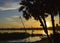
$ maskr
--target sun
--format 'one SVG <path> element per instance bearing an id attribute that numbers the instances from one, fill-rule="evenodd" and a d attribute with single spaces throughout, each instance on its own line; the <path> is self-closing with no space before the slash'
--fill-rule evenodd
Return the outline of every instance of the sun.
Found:
<path id="1" fill-rule="evenodd" d="M 47 27 L 51 27 L 51 23 L 50 22 L 46 22 L 47 26 Z"/>

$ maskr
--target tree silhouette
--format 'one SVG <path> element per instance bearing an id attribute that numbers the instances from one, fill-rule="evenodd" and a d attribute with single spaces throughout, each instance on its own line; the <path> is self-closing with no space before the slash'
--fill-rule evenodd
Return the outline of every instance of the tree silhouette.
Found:
<path id="1" fill-rule="evenodd" d="M 40 0 L 22 0 L 20 4 L 21 5 L 22 5 L 19 10 L 19 11 L 23 11 L 23 17 L 27 19 L 27 20 L 32 17 L 34 17 L 35 20 L 39 20 L 41 24 L 41 27 L 42 25 L 45 32 L 46 33 L 48 38 L 49 38 L 48 32 L 47 29 L 46 20 L 45 19 L 48 15 L 45 14 L 44 2 L 46 1 Z"/>
<path id="2" fill-rule="evenodd" d="M 60 1 L 58 0 L 47 0 L 47 3 L 44 4 L 47 6 L 44 7 L 46 11 L 45 12 L 50 14 L 51 16 L 52 23 L 53 31 L 53 39 L 54 43 L 56 43 L 56 39 L 54 38 L 58 37 L 56 34 L 55 30 L 54 17 L 55 16 L 56 16 L 59 11 L 59 21 L 60 19 L 60 4 L 59 6 Z M 57 38 L 57 39 L 58 39 L 59 38 Z"/>
<path id="3" fill-rule="evenodd" d="M 59 15 L 59 24 L 60 22 L 60 13 Z"/>
<path id="4" fill-rule="evenodd" d="M 60 21 L 60 4 L 59 6 L 60 0 L 22 0 L 20 4 L 21 5 L 22 5 L 19 10 L 19 11 L 23 11 L 23 17 L 25 17 L 28 21 L 29 18 L 34 17 L 35 20 L 39 20 L 41 24 L 42 27 L 43 25 L 43 28 L 48 37 L 49 37 L 48 34 L 46 23 L 46 22 L 45 18 L 49 15 L 44 14 L 47 13 L 50 15 L 51 15 L 52 26 L 53 28 L 52 27 L 53 31 L 53 34 L 55 34 L 55 29 L 54 16 L 56 16 L 59 11 L 59 23 Z"/>
<path id="5" fill-rule="evenodd" d="M 56 6 L 54 0 L 47 0 L 46 7 L 45 5 L 46 13 L 49 13 L 51 16 L 52 24 L 53 30 L 53 34 L 55 34 L 55 28 L 54 17 L 55 16 L 57 15 L 58 11 Z"/>
<path id="6" fill-rule="evenodd" d="M 58 10 L 59 14 L 59 24 L 60 22 L 60 0 L 55 0 L 55 4 Z"/>

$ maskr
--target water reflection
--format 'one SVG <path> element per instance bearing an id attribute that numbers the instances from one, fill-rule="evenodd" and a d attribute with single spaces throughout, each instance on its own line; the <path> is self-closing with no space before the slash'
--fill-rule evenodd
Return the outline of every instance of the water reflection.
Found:
<path id="1" fill-rule="evenodd" d="M 10 42 L 32 42 L 36 41 L 41 40 L 41 36 L 36 36 L 34 37 L 29 37 L 25 39 L 21 40 L 17 40 L 7 41 Z M 10 30 L 12 31 L 8 30 L 0 30 L 1 33 L 8 32 L 8 33 L 13 32 L 26 32 L 24 30 Z M 45 30 L 33 30 L 33 34 L 42 34 L 46 35 L 44 31 Z M 26 31 L 27 33 L 32 34 L 32 30 L 28 30 Z M 52 30 L 48 30 L 48 33 L 51 34 L 52 32 Z M 45 35 L 45 37 L 46 37 L 46 36 Z"/>
<path id="2" fill-rule="evenodd" d="M 36 41 L 41 40 L 41 38 L 36 36 L 34 37 L 29 37 L 25 39 L 21 40 L 17 40 L 9 41 L 7 42 L 32 42 Z"/>
<path id="3" fill-rule="evenodd" d="M 15 32 L 26 32 L 23 30 L 0 30 L 1 33 L 8 32 L 8 33 Z M 33 30 L 33 34 L 45 34 L 44 30 Z M 26 30 L 27 33 L 32 34 L 32 30 Z M 52 30 L 48 30 L 48 34 L 51 34 L 52 32 Z"/>

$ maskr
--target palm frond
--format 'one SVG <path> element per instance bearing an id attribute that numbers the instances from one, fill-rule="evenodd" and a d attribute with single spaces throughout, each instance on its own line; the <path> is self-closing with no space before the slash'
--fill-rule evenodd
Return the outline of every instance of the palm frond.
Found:
<path id="1" fill-rule="evenodd" d="M 19 12 L 23 10 L 23 9 L 26 7 L 22 6 L 19 8 Z"/>
<path id="2" fill-rule="evenodd" d="M 29 14 L 25 11 L 23 11 L 23 16 L 27 21 L 30 17 L 31 18 L 30 14 Z"/>

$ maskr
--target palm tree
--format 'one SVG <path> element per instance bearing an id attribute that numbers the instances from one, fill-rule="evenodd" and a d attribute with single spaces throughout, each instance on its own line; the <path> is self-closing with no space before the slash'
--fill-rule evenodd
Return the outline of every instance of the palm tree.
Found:
<path id="1" fill-rule="evenodd" d="M 59 18 L 59 24 L 60 22 L 60 5 L 58 6 Z"/>
<path id="2" fill-rule="evenodd" d="M 60 11 L 59 13 L 59 25 L 60 23 Z"/>
<path id="3" fill-rule="evenodd" d="M 47 2 L 45 8 L 46 11 L 45 12 L 50 14 L 51 16 L 52 24 L 53 30 L 53 34 L 55 34 L 55 25 L 54 20 L 54 16 L 56 16 L 58 12 L 57 8 L 55 4 L 55 1 L 53 0 L 47 0 Z"/>
<path id="4" fill-rule="evenodd" d="M 60 0 L 54 0 L 55 2 L 55 4 L 58 10 L 59 14 L 59 24 L 60 22 Z"/>
<path id="5" fill-rule="evenodd" d="M 23 17 L 25 17 L 28 21 L 29 18 L 34 17 L 35 20 L 39 20 L 41 23 L 41 27 L 42 25 L 45 32 L 46 33 L 48 38 L 49 38 L 48 31 L 47 32 L 47 27 L 45 17 L 46 17 L 48 16 L 43 13 L 45 13 L 43 5 L 44 4 L 42 0 L 22 0 L 20 4 L 21 5 L 22 5 L 19 10 L 19 11 L 23 11 Z M 42 2 L 42 3 L 41 4 L 41 2 Z M 42 20 L 43 20 L 43 21 L 42 22 Z"/>
<path id="6" fill-rule="evenodd" d="M 49 13 L 51 15 L 51 20 L 52 20 L 52 27 L 53 27 L 53 36 L 54 36 L 53 39 L 54 40 L 54 43 L 55 43 L 55 33 L 57 33 L 55 32 L 55 23 L 54 23 L 54 16 L 56 16 L 59 10 L 60 11 L 59 9 L 60 9 L 56 4 L 58 3 L 56 3 L 57 0 L 47 0 L 47 3 L 45 7 L 45 9 L 46 11 L 44 12 Z M 59 12 L 60 13 L 60 12 Z M 60 15 L 60 14 L 59 15 Z"/>
<path id="7" fill-rule="evenodd" d="M 23 12 L 23 17 L 25 17 L 28 21 L 29 17 L 30 19 L 32 15 L 33 16 L 35 20 L 39 20 L 40 17 L 40 22 L 42 22 L 41 24 L 44 25 L 43 23 L 40 16 L 42 16 L 42 14 L 41 14 L 38 6 L 37 5 L 36 7 L 37 3 L 32 0 L 28 1 L 29 0 L 23 0 L 20 4 L 24 5 L 20 7 L 19 11 L 23 10 L 25 7 L 25 10 Z M 29 1 L 33 1 L 32 3 Z M 32 4 L 33 3 L 35 4 Z M 43 25 L 43 27 L 44 27 L 44 26 Z"/>

